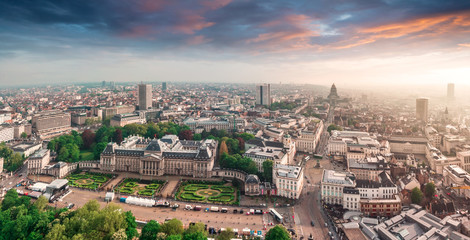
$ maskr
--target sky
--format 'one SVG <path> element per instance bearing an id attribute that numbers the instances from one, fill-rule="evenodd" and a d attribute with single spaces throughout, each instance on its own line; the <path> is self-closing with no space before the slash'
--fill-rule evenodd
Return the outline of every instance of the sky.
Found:
<path id="1" fill-rule="evenodd" d="M 259 83 L 314 84 L 354 87 L 397 85 L 445 85 L 452 81 L 457 85 L 470 84 L 470 0 L 325 0 L 287 1 L 209 0 L 173 1 L 155 0 L 83 0 L 79 1 L 59 0 L 0 0 L 0 87 L 45 83 L 66 83 L 107 81 L 126 82 L 154 81 Z"/>

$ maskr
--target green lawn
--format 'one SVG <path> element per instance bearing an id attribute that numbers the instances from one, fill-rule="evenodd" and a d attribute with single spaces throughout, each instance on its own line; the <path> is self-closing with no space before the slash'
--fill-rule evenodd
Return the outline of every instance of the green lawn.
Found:
<path id="1" fill-rule="evenodd" d="M 80 156 L 82 161 L 86 161 L 95 160 L 94 157 L 94 153 L 92 151 L 88 150 L 81 150 L 80 152 Z"/>

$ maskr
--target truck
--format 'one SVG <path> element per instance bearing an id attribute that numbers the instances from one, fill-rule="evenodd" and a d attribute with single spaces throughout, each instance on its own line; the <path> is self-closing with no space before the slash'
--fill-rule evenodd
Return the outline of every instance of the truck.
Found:
<path id="1" fill-rule="evenodd" d="M 213 212 L 219 212 L 219 208 L 218 207 L 214 207 L 214 206 L 210 208 L 210 211 Z"/>

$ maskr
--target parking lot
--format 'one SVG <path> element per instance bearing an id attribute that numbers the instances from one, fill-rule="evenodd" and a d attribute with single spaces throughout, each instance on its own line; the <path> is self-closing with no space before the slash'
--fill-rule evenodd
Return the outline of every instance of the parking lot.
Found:
<path id="1" fill-rule="evenodd" d="M 246 215 L 246 212 L 250 209 L 231 207 L 224 207 L 228 209 L 228 213 L 214 212 L 205 212 L 204 209 L 209 208 L 214 205 L 204 204 L 187 203 L 177 202 L 181 206 L 174 211 L 172 208 L 146 207 L 131 205 L 119 202 L 119 199 L 116 197 L 113 202 L 121 207 L 125 211 L 132 211 L 136 218 L 137 219 L 143 221 L 155 220 L 159 222 L 163 222 L 167 219 L 176 218 L 182 221 L 185 226 L 188 226 L 190 222 L 201 222 L 205 224 L 209 227 L 222 228 L 222 227 L 227 228 L 228 227 L 237 229 L 241 232 L 242 229 L 247 228 L 258 231 L 261 230 L 265 233 L 264 224 L 266 224 L 268 229 L 273 226 L 267 226 L 271 223 L 276 224 L 270 214 L 252 215 Z M 56 202 L 58 207 L 65 207 L 70 203 L 74 203 L 75 207 L 80 207 L 90 200 L 95 199 L 99 202 L 102 207 L 106 206 L 107 202 L 104 202 L 104 192 L 97 192 L 72 188 L 72 192 L 66 196 L 60 201 Z M 202 207 L 202 211 L 184 210 L 186 203 L 193 207 L 197 205 Z M 238 210 L 243 209 L 245 213 L 233 213 L 233 208 Z M 217 206 L 221 209 L 223 206 Z M 50 205 L 55 205 L 55 203 Z"/>

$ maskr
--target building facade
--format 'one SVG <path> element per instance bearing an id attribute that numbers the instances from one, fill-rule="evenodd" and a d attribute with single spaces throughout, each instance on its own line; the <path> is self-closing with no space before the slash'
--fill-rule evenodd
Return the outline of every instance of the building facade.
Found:
<path id="1" fill-rule="evenodd" d="M 152 85 L 148 84 L 139 84 L 138 87 L 138 106 L 139 110 L 143 110 L 150 109 L 152 106 Z"/>
<path id="2" fill-rule="evenodd" d="M 429 99 L 427 98 L 419 98 L 417 99 L 416 100 L 416 119 L 420 121 L 427 122 L 428 120 L 429 115 L 428 114 L 428 109 Z"/>
<path id="3" fill-rule="evenodd" d="M 33 132 L 37 134 L 41 139 L 48 139 L 69 132 L 71 129 L 71 114 L 66 112 L 56 111 L 47 111 L 34 115 L 32 118 L 32 128 Z"/>
<path id="4" fill-rule="evenodd" d="M 273 166 L 273 182 L 276 186 L 277 190 L 277 195 L 283 197 L 293 199 L 299 199 L 302 189 L 303 189 L 304 171 L 303 167 L 291 165 L 277 164 Z"/>
<path id="5" fill-rule="evenodd" d="M 176 135 L 167 135 L 160 139 L 156 139 L 150 140 L 137 137 L 132 137 L 127 139 L 120 145 L 113 143 L 108 144 L 102 153 L 100 159 L 100 170 L 112 172 L 117 171 L 133 172 L 145 175 L 157 176 L 168 175 L 186 176 L 208 178 L 212 176 L 212 171 L 216 155 L 217 141 L 211 139 L 199 141 L 180 141 Z"/>
<path id="6" fill-rule="evenodd" d="M 259 105 L 263 105 L 270 106 L 271 104 L 271 95 L 270 84 L 258 84 L 260 85 L 256 85 L 256 104 Z"/>
<path id="7" fill-rule="evenodd" d="M 321 182 L 321 198 L 325 203 L 330 204 L 336 204 L 343 205 L 343 196 L 344 188 L 355 188 L 356 184 L 355 176 L 348 172 L 337 171 L 324 169 Z"/>
<path id="8" fill-rule="evenodd" d="M 28 174 L 40 174 L 45 166 L 49 164 L 50 158 L 50 150 L 46 149 L 41 149 L 29 157 L 27 160 Z"/>

